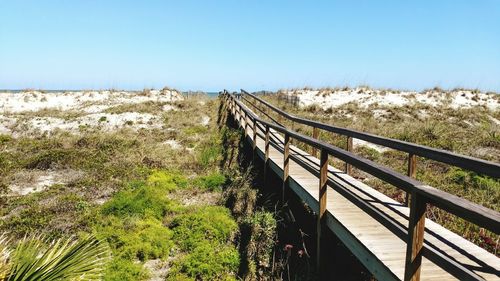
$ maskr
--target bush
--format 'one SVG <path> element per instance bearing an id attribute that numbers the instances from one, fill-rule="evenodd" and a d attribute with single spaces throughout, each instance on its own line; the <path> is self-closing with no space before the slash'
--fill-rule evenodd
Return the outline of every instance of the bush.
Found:
<path id="1" fill-rule="evenodd" d="M 2 134 L 0 134 L 0 145 L 3 144 L 5 144 L 11 141 L 12 139 L 12 137 L 8 135 Z"/>
<path id="2" fill-rule="evenodd" d="M 195 185 L 200 188 L 212 191 L 217 190 L 221 190 L 223 186 L 227 181 L 226 177 L 220 173 L 219 172 L 215 172 L 211 174 L 210 175 L 198 177 L 194 182 Z"/>
<path id="3" fill-rule="evenodd" d="M 102 213 L 105 215 L 114 215 L 122 217 L 136 215 L 143 216 L 152 216 L 158 219 L 163 218 L 166 214 L 175 204 L 167 198 L 165 190 L 150 186 L 142 186 L 137 189 L 129 189 L 118 192 L 112 199 L 104 204 L 102 208 Z"/>
<path id="4" fill-rule="evenodd" d="M 174 232 L 174 238 L 179 244 L 182 250 L 186 250 L 187 251 L 196 247 L 200 241 L 207 240 L 221 244 L 229 243 L 231 236 L 237 229 L 237 224 L 231 217 L 228 209 L 218 206 L 206 206 L 198 209 L 193 212 L 179 215 L 171 222 L 170 227 Z"/>
<path id="5" fill-rule="evenodd" d="M 146 280 L 149 276 L 145 269 L 143 268 L 141 264 L 138 264 L 131 261 L 118 258 L 115 257 L 109 264 L 106 269 L 103 278 L 104 281 L 125 281 Z"/>
<path id="6" fill-rule="evenodd" d="M 275 244 L 276 237 L 275 239 L 277 223 L 273 213 L 262 211 L 257 211 L 252 216 L 245 219 L 243 223 L 244 227 L 248 228 L 251 235 L 251 239 L 247 249 L 247 253 L 249 261 L 249 264 L 254 264 L 259 268 L 258 272 L 268 269 L 271 265 L 272 250 Z"/>
<path id="7" fill-rule="evenodd" d="M 237 271 L 239 263 L 239 254 L 235 247 L 231 244 L 232 236 L 237 229 L 237 224 L 231 217 L 227 208 L 216 206 L 207 206 L 198 209 L 191 213 L 182 214 L 175 218 L 170 225 L 174 233 L 173 238 L 178 244 L 181 250 L 189 252 L 184 256 L 175 262 L 167 280 L 177 280 L 178 277 L 187 277 L 205 280 L 234 280 L 233 274 Z"/>
<path id="8" fill-rule="evenodd" d="M 225 245 L 214 247 L 214 245 L 207 241 L 202 241 L 198 246 L 185 256 L 176 261 L 172 269 L 174 272 L 173 276 L 169 276 L 168 280 L 178 280 L 173 278 L 178 276 L 175 272 L 183 273 L 189 277 L 196 278 L 196 280 L 235 280 L 234 275 L 238 268 L 239 262 L 239 255 L 237 250 L 232 246 Z"/>
<path id="9" fill-rule="evenodd" d="M 40 169 L 44 170 L 48 169 L 53 168 L 54 165 L 60 164 L 68 161 L 71 157 L 75 157 L 79 154 L 75 151 L 60 149 L 55 149 L 42 152 L 31 159 L 29 159 L 27 165 L 26 163 L 25 168 L 32 169 Z"/>
<path id="10" fill-rule="evenodd" d="M 136 215 L 144 216 L 149 215 L 161 220 L 169 211 L 174 211 L 179 210 L 179 205 L 166 197 L 168 192 L 177 188 L 187 186 L 187 180 L 183 177 L 175 173 L 171 174 L 163 171 L 156 171 L 147 179 L 146 183 L 142 182 L 135 182 L 130 185 L 128 189 L 119 192 L 109 201 L 104 204 L 101 211 L 105 215 L 125 216 Z"/>
<path id="11" fill-rule="evenodd" d="M 222 151 L 219 145 L 209 145 L 204 147 L 201 151 L 199 155 L 199 161 L 201 165 L 205 168 L 216 163 L 219 159 L 219 158 L 222 154 Z"/>
<path id="12" fill-rule="evenodd" d="M 128 260 L 133 260 L 138 259 L 141 261 L 145 261 L 149 259 L 165 259 L 168 255 L 173 245 L 172 238 L 172 231 L 162 225 L 161 221 L 153 218 L 144 219 L 140 219 L 136 217 L 126 218 L 125 219 L 113 216 L 103 217 L 101 223 L 97 228 L 100 237 L 108 242 L 116 256 Z"/>
<path id="13" fill-rule="evenodd" d="M 187 179 L 183 176 L 175 172 L 155 171 L 148 177 L 147 183 L 152 186 L 158 187 L 164 190 L 171 191 L 177 188 L 183 188 L 187 187 L 187 183 L 188 183 Z"/>

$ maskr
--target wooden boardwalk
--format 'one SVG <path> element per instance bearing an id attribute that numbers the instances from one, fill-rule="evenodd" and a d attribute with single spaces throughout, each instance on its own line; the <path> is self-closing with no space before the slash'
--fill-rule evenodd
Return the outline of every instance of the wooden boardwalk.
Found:
<path id="1" fill-rule="evenodd" d="M 328 166 L 325 219 L 325 224 L 378 280 L 403 280 L 405 276 L 405 260 L 407 252 L 407 242 L 398 231 L 391 228 L 376 216 L 382 216 L 391 221 L 402 229 L 407 229 L 410 209 L 332 166 Z M 500 280 L 500 259 L 483 249 L 429 219 L 425 219 L 425 240 L 423 244 L 426 249 L 432 249 L 446 260 L 452 260 L 451 265 L 429 260 L 425 256 L 422 258 L 420 280 Z M 286 192 L 293 191 L 314 210 L 319 210 L 319 179 L 320 161 L 321 160 L 290 144 L 289 178 Z M 229 113 L 246 132 L 246 139 L 255 149 L 256 155 L 264 160 L 266 148 L 265 131 L 245 115 L 240 115 L 241 111 L 232 106 L 228 106 Z M 284 137 L 274 130 L 270 129 L 270 143 L 268 152 L 269 168 L 283 179 L 284 175 Z M 463 277 L 456 271 L 457 266 L 459 271 L 463 270 L 471 272 L 474 278 Z M 246 106 L 245 110 L 256 114 Z M 366 205 L 371 209 L 368 213 Z M 366 206 L 361 209 L 360 204 Z"/>

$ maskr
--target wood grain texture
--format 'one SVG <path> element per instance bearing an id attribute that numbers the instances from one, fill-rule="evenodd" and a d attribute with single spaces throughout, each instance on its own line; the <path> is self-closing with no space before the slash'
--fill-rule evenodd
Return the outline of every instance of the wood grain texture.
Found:
<path id="1" fill-rule="evenodd" d="M 500 265 L 499 258 L 434 222 L 423 217 L 410 223 L 410 209 L 335 168 L 327 164 L 327 190 L 324 196 L 326 200 L 324 212 L 325 224 L 378 280 L 404 280 L 408 245 L 412 245 L 412 253 L 421 253 L 420 280 L 500 280 Z M 269 170 L 287 182 L 287 192 L 293 191 L 308 205 L 314 210 L 321 210 L 319 199 L 321 192 L 317 185 L 320 180 L 321 160 L 289 144 L 293 133 L 287 135 L 286 130 L 275 125 L 256 119 L 264 126 L 250 126 L 249 130 L 257 130 L 256 147 L 257 155 L 263 159 L 268 158 Z M 424 194 L 425 201 L 433 204 L 448 198 L 438 190 L 419 184 L 413 189 L 416 197 Z M 470 205 L 456 211 L 461 212 L 468 210 L 475 213 L 482 212 L 482 208 L 476 209 L 477 205 Z M 415 228 L 417 235 L 410 235 L 407 226 Z M 251 144 L 255 141 L 252 137 L 245 138 Z M 247 108 L 243 107 L 250 115 L 255 114 Z M 412 180 L 403 174 L 402 180 Z M 418 237 L 424 237 L 420 247 Z M 485 215 L 494 220 L 495 214 Z M 355 156 L 348 154 L 345 158 L 349 157 L 356 160 Z M 265 135 L 269 135 L 269 141 L 266 141 Z M 453 204 L 463 202 L 457 199 Z M 285 132 L 285 137 L 278 134 Z M 323 147 L 330 154 L 330 149 Z M 410 236 L 412 242 L 407 244 Z M 370 161 L 363 164 L 371 165 Z M 413 204 L 419 204 L 418 200 Z M 322 258 L 328 259 L 328 255 Z M 237 107 L 242 105 L 237 103 Z"/>

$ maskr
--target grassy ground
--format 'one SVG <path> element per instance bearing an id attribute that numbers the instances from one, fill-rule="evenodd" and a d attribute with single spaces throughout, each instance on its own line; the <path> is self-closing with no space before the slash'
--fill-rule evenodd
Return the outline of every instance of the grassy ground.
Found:
<path id="1" fill-rule="evenodd" d="M 176 110 L 162 112 L 164 103 L 147 102 L 134 107 L 124 106 L 108 109 L 109 114 L 135 111 L 151 113 L 162 117 L 162 128 L 141 129 L 137 130 L 125 127 L 110 132 L 90 127 L 76 134 L 58 130 L 49 135 L 33 133 L 15 138 L 8 135 L 0 135 L 0 192 L 0 232 L 7 232 L 15 241 L 30 233 L 41 232 L 53 238 L 93 232 L 99 238 L 108 242 L 114 257 L 106 270 L 104 280 L 145 280 L 149 279 L 186 280 L 235 280 L 240 263 L 240 255 L 235 243 L 238 230 L 238 224 L 229 209 L 223 206 L 222 188 L 230 182 L 229 176 L 221 172 L 222 148 L 221 134 L 216 126 L 218 101 L 199 96 L 171 104 Z M 51 178 L 51 184 L 45 189 L 23 195 L 13 193 L 14 188 L 38 184 L 41 178 Z M 49 116 L 80 116 L 78 112 L 45 111 L 27 114 Z M 209 117 L 208 126 L 203 122 Z"/>
<path id="2" fill-rule="evenodd" d="M 324 110 L 314 105 L 304 108 L 300 108 L 279 100 L 275 95 L 266 95 L 265 99 L 284 110 L 298 116 L 326 123 L 429 146 L 439 148 L 500 163 L 500 127 L 497 122 L 500 118 L 500 112 L 490 110 L 485 107 L 477 107 L 466 109 L 454 109 L 447 107 L 438 108 L 418 103 L 401 107 L 380 106 L 376 104 L 369 107 L 360 107 L 355 103 L 350 103 L 334 108 Z M 417 171 L 417 179 L 430 185 L 500 212 L 500 181 L 434 161 L 418 158 Z M 499 236 L 492 233 L 436 208 L 429 208 L 427 216 L 495 254 L 500 255 Z M 406 173 L 407 165 L 407 155 L 390 149 L 385 150 L 360 144 L 355 146 L 355 153 L 392 168 L 402 173 Z M 354 176 L 401 202 L 405 199 L 402 191 L 354 168 Z M 346 148 L 346 138 L 322 131 L 319 138 L 343 148 Z M 295 130 L 312 136 L 312 129 L 294 123 Z M 332 164 L 337 167 L 343 169 L 343 163 L 334 159 Z"/>

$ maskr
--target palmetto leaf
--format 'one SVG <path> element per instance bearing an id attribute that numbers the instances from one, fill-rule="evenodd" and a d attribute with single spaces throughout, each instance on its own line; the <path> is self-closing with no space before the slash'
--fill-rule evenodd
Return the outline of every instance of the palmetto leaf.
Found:
<path id="1" fill-rule="evenodd" d="M 10 269 L 9 258 L 10 252 L 8 249 L 8 245 L 9 241 L 6 236 L 3 233 L 0 237 L 0 280 L 4 280 L 6 279 Z"/>
<path id="2" fill-rule="evenodd" d="M 96 280 L 100 279 L 105 263 L 108 259 L 109 253 L 107 246 L 101 243 L 91 235 L 78 240 L 74 239 L 60 239 L 50 242 L 42 236 L 37 236 L 25 237 L 17 246 L 11 254 L 10 261 L 11 265 L 10 272 L 6 280 L 11 281 L 46 280 Z"/>

